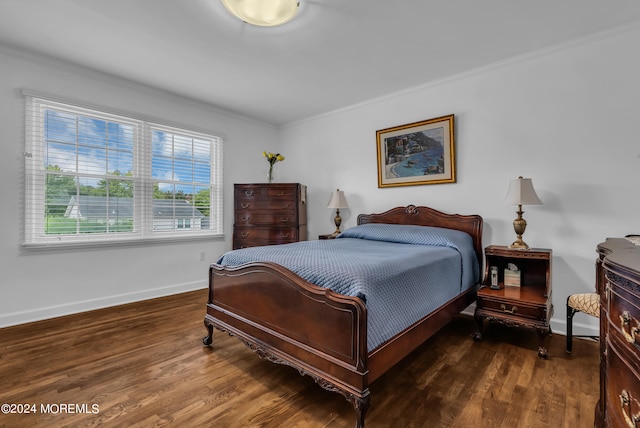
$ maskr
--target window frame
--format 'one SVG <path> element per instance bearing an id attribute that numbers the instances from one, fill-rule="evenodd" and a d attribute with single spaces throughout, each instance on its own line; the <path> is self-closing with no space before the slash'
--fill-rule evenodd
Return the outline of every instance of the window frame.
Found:
<path id="1" fill-rule="evenodd" d="M 186 126 L 168 124 L 133 114 L 118 112 L 98 106 L 89 106 L 80 102 L 64 100 L 23 90 L 25 100 L 24 205 L 24 239 L 22 245 L 28 248 L 105 245 L 188 240 L 224 237 L 223 206 L 223 137 L 212 132 L 195 130 Z M 125 124 L 133 127 L 132 144 L 132 173 L 133 195 L 133 231 L 65 234 L 45 234 L 46 193 L 48 172 L 45 163 L 45 152 L 47 145 L 44 114 L 49 109 L 63 111 L 79 117 L 85 117 Z M 209 142 L 209 227 L 205 229 L 193 229 L 194 220 L 190 220 L 191 228 L 178 227 L 178 217 L 173 213 L 174 228 L 167 230 L 154 230 L 154 191 L 152 175 L 152 134 L 154 130 L 173 133 L 179 136 Z M 57 175 L 74 177 L 77 181 L 86 175 L 77 170 L 72 172 L 64 171 Z M 114 179 L 118 176 L 105 171 L 104 177 Z M 174 208 L 178 199 L 174 192 L 173 203 Z M 93 178 L 101 178 L 100 173 Z M 196 188 L 195 177 L 192 184 Z"/>

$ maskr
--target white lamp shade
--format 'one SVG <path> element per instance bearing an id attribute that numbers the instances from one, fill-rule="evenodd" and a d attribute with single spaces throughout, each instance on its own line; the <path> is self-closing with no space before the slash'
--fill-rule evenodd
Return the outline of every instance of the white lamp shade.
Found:
<path id="1" fill-rule="evenodd" d="M 222 0 L 222 3 L 229 12 L 241 20 L 247 23 L 258 26 L 274 26 L 281 25 L 293 19 L 298 11 L 299 5 L 299 0 Z"/>
<path id="2" fill-rule="evenodd" d="M 327 208 L 337 209 L 344 208 L 348 208 L 348 204 L 343 191 L 337 190 L 332 192 Z"/>
<path id="3" fill-rule="evenodd" d="M 542 202 L 537 195 L 533 186 L 531 178 L 526 178 L 520 177 L 517 179 L 511 180 L 509 186 L 507 194 L 503 203 L 505 205 L 541 205 Z"/>

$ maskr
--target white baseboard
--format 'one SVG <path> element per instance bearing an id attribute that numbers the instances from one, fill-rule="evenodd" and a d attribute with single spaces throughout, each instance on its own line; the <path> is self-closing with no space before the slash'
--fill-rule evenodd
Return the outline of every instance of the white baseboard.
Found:
<path id="1" fill-rule="evenodd" d="M 207 284 L 206 280 L 187 283 L 177 284 L 165 287 L 112 296 L 108 296 L 101 298 L 75 302 L 61 305 L 39 308 L 31 310 L 0 315 L 0 328 L 68 315 L 114 306 L 187 292 L 206 288 Z"/>

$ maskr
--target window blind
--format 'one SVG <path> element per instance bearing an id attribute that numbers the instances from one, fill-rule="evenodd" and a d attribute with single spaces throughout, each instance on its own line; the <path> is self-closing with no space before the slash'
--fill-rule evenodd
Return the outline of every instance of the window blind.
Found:
<path id="1" fill-rule="evenodd" d="M 25 245 L 61 245 L 173 238 L 201 235 L 222 235 L 222 138 L 213 135 L 141 120 L 136 118 L 32 96 L 26 94 L 25 189 Z"/>

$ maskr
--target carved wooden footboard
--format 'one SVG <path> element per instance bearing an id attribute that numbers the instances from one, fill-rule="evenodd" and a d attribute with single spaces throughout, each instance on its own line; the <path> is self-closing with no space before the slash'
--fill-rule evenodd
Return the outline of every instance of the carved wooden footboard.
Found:
<path id="1" fill-rule="evenodd" d="M 370 404 L 369 384 L 425 341 L 475 300 L 476 287 L 470 289 L 453 299 L 369 353 L 367 351 L 367 308 L 360 298 L 338 294 L 328 289 L 311 284 L 287 269 L 275 263 L 256 262 L 234 267 L 225 267 L 214 264 L 210 269 L 207 311 L 204 322 L 209 334 L 203 339 L 205 345 L 213 344 L 213 327 L 238 337 L 260 356 L 274 362 L 294 367 L 302 374 L 311 376 L 322 388 L 341 393 L 354 407 L 357 415 L 356 427 L 364 427 L 365 416 Z M 393 209 L 381 214 L 360 215 L 357 224 L 380 223 L 425 225 L 461 230 L 471 235 L 478 260 L 482 261 L 482 218 L 478 216 L 449 215 L 429 208 L 410 205 Z"/>
<path id="2" fill-rule="evenodd" d="M 367 352 L 367 310 L 360 298 L 341 295 L 301 280 L 297 275 L 279 265 L 271 263 L 251 263 L 237 267 L 224 267 L 213 265 L 210 269 L 210 289 L 205 322 L 210 334 L 203 340 L 206 345 L 212 344 L 212 329 L 215 327 L 238 337 L 260 356 L 274 362 L 292 366 L 302 374 L 310 376 L 323 388 L 343 394 L 348 401 L 352 403 L 358 414 L 359 426 L 363 426 L 365 412 L 369 405 L 369 393 L 366 364 Z"/>

